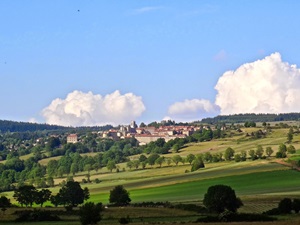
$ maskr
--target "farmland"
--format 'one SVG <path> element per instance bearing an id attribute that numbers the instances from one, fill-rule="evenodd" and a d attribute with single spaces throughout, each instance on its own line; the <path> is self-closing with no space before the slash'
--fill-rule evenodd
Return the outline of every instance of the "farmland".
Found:
<path id="1" fill-rule="evenodd" d="M 161 165 L 148 165 L 144 168 L 128 168 L 125 162 L 117 165 L 118 171 L 111 171 L 104 167 L 98 170 L 91 170 L 89 174 L 92 182 L 88 183 L 81 183 L 82 188 L 87 187 L 90 192 L 90 201 L 108 204 L 110 190 L 117 185 L 122 185 L 129 191 L 132 203 L 147 202 L 170 202 L 174 204 L 184 203 L 182 204 L 192 203 L 198 205 L 202 205 L 202 201 L 205 193 L 210 186 L 218 184 L 230 185 L 245 204 L 239 210 L 239 212 L 250 212 L 261 213 L 276 207 L 279 201 L 285 197 L 294 198 L 299 198 L 300 194 L 300 188 L 299 172 L 291 161 L 297 161 L 300 157 L 299 151 L 300 145 L 300 135 L 296 132 L 291 144 L 297 149 L 296 153 L 290 154 L 284 159 L 279 159 L 274 156 L 280 143 L 286 143 L 287 128 L 282 128 L 274 129 L 265 138 L 254 139 L 244 134 L 256 131 L 261 128 L 244 128 L 242 133 L 238 132 L 232 132 L 231 135 L 224 138 L 204 142 L 189 144 L 180 149 L 179 153 L 171 152 L 163 157 L 170 158 L 179 154 L 183 158 L 190 154 L 198 155 L 208 153 L 214 154 L 219 153 L 224 154 L 225 150 L 229 147 L 233 148 L 236 154 L 262 146 L 263 148 L 272 147 L 274 153 L 269 157 L 254 160 L 248 159 L 244 161 L 236 162 L 234 160 L 215 162 L 205 162 L 205 167 L 191 173 L 191 165 L 186 162 L 177 165 L 173 163 L 169 164 L 165 162 Z M 173 222 L 178 221 L 186 223 L 195 220 L 198 215 L 194 213 L 183 214 L 176 212 L 179 217 L 169 216 L 165 216 L 173 211 L 168 211 L 164 212 L 164 220 L 162 214 L 150 216 L 150 211 L 144 212 L 142 208 L 140 214 L 143 218 L 152 217 L 143 221 L 156 220 Z M 60 189 L 60 183 L 69 177 L 63 176 L 54 178 L 55 186 L 48 189 L 54 194 Z M 80 182 L 86 178 L 87 172 L 83 171 L 76 174 L 73 179 Z M 107 224 L 113 216 L 111 215 L 116 209 L 109 209 L 103 214 Z M 62 156 L 56 156 L 40 160 L 41 165 L 46 165 L 51 160 L 59 160 Z M 4 192 L 1 193 L 11 199 L 12 203 L 18 204 L 13 197 L 13 192 Z M 128 207 L 124 211 L 133 218 L 138 218 Z M 97 153 L 85 153 L 81 156 L 95 156 Z M 130 156 L 131 160 L 138 159 L 141 154 Z M 71 220 L 70 224 L 78 224 Z M 44 204 L 50 206 L 50 201 Z M 94 182 L 97 178 L 100 182 Z M 24 159 L 30 157 L 25 155 Z M 139 224 L 137 219 L 135 224 Z M 61 224 L 58 222 L 52 224 Z"/>

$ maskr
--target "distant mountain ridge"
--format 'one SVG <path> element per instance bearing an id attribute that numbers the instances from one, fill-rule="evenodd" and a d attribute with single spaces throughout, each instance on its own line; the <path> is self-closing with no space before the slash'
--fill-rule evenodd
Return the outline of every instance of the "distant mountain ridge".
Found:
<path id="1" fill-rule="evenodd" d="M 211 118 L 205 118 L 201 120 L 201 123 L 215 124 L 218 123 L 242 123 L 250 121 L 255 122 L 274 122 L 279 121 L 277 122 L 284 121 L 296 121 L 300 120 L 300 113 L 290 113 L 270 114 L 261 114 L 249 113 L 247 114 L 243 114 L 225 115 L 221 115 Z"/>

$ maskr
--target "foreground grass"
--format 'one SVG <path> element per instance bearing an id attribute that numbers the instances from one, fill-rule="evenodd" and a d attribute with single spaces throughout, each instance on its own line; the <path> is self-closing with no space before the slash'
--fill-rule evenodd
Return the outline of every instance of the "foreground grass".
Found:
<path id="1" fill-rule="evenodd" d="M 105 209 L 102 213 L 102 219 L 98 224 L 109 224 L 113 225 L 120 224 L 118 221 L 121 217 L 125 218 L 129 217 L 131 220 L 130 224 L 138 225 L 145 224 L 167 224 L 171 225 L 176 224 L 194 225 L 196 220 L 203 215 L 198 214 L 194 212 L 186 211 L 177 209 L 161 208 L 152 208 L 130 207 L 116 207 Z M 15 224 L 26 225 L 30 224 L 43 225 L 49 224 L 58 225 L 80 225 L 79 218 L 77 215 L 61 216 L 62 221 L 48 222 L 27 222 L 15 223 L 14 220 L 17 217 L 14 213 L 15 210 L 22 210 L 20 209 L 9 209 L 5 215 L 0 216 L 0 224 Z M 229 224 L 246 225 L 285 225 L 300 224 L 300 215 L 292 214 L 290 215 L 280 216 L 278 221 L 272 222 L 249 222 L 231 223 Z M 211 225 L 215 224 L 224 225 L 229 223 L 208 223 Z M 51 208 L 50 210 L 56 211 L 57 210 L 63 210 L 60 208 Z M 206 223 L 196 223 L 199 224 L 208 224 Z"/>

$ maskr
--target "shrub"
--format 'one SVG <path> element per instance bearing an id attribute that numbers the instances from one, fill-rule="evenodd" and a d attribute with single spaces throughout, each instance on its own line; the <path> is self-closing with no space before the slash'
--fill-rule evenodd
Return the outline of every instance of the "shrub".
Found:
<path id="1" fill-rule="evenodd" d="M 300 199 L 293 199 L 293 201 L 292 205 L 293 209 L 295 212 L 295 213 L 299 213 L 300 209 Z"/>
<path id="2" fill-rule="evenodd" d="M 273 209 L 263 212 L 263 214 L 268 215 L 280 215 L 280 212 L 278 208 L 273 208 Z"/>
<path id="3" fill-rule="evenodd" d="M 82 225 L 93 224 L 97 224 L 101 219 L 101 214 L 100 214 L 102 210 L 102 203 L 100 203 L 96 204 L 92 202 L 88 202 L 81 206 L 79 210 L 80 221 Z"/>
<path id="4" fill-rule="evenodd" d="M 254 214 L 242 213 L 240 214 L 228 211 L 224 211 L 223 213 L 219 214 L 219 216 L 205 216 L 207 217 L 197 219 L 196 222 L 259 222 L 274 221 L 277 219 L 266 215 L 258 214 Z"/>
<path id="5" fill-rule="evenodd" d="M 205 207 L 194 204 L 180 204 L 172 206 L 177 209 L 180 209 L 189 211 L 193 211 L 199 213 L 207 213 L 207 209 Z"/>
<path id="6" fill-rule="evenodd" d="M 289 198 L 285 198 L 281 200 L 278 205 L 279 212 L 285 214 L 291 213 L 292 209 L 292 200 Z"/>
<path id="7" fill-rule="evenodd" d="M 88 182 L 84 177 L 82 180 L 82 183 L 88 183 Z"/>
<path id="8" fill-rule="evenodd" d="M 122 217 L 118 220 L 120 224 L 127 224 L 131 222 L 131 220 L 129 216 L 125 217 L 127 218 L 123 217 Z"/>
<path id="9" fill-rule="evenodd" d="M 100 184 L 101 180 L 97 178 L 93 181 L 98 184 L 99 182 Z"/>
<path id="10" fill-rule="evenodd" d="M 200 159 L 195 159 L 192 164 L 191 171 L 192 172 L 196 171 L 201 168 L 204 168 L 205 166 L 202 160 Z"/>
<path id="11" fill-rule="evenodd" d="M 51 215 L 53 214 L 49 211 L 43 210 L 38 210 L 30 211 L 32 210 L 28 210 L 20 212 L 19 217 L 14 221 L 19 222 L 27 222 L 44 221 L 58 221 L 61 219 L 56 215 Z"/>

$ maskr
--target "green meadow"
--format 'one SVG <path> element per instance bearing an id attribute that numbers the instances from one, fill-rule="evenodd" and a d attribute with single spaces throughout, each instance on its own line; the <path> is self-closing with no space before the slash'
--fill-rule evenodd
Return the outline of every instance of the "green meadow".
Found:
<path id="1" fill-rule="evenodd" d="M 254 139 L 244 134 L 256 131 L 261 128 L 245 128 L 242 133 L 232 132 L 231 136 L 224 138 L 205 142 L 190 144 L 181 149 L 178 153 L 171 152 L 163 156 L 171 159 L 174 155 L 178 154 L 184 158 L 189 154 L 202 154 L 207 152 L 214 153 L 224 153 L 227 147 L 232 147 L 237 154 L 243 151 L 255 150 L 260 145 L 264 149 L 271 146 L 274 152 L 271 156 L 264 159 L 252 160 L 248 159 L 244 162 L 226 161 L 211 163 L 205 163 L 205 167 L 194 172 L 190 172 L 192 166 L 187 163 L 180 163 L 176 166 L 173 162 L 169 165 L 165 162 L 161 167 L 157 165 L 151 166 L 147 165 L 146 169 L 130 169 L 126 167 L 126 163 L 118 164 L 119 172 L 115 171 L 111 172 L 104 168 L 97 171 L 91 171 L 90 176 L 92 183 L 81 183 L 81 187 L 88 187 L 90 193 L 90 197 L 89 201 L 97 202 L 101 202 L 105 205 L 109 203 L 109 192 L 117 185 L 122 185 L 129 191 L 132 203 L 147 202 L 170 202 L 174 204 L 181 203 L 190 203 L 202 205 L 202 201 L 207 190 L 211 185 L 222 184 L 231 186 L 235 191 L 238 197 L 240 197 L 244 204 L 239 210 L 241 212 L 254 212 L 261 213 L 277 206 L 278 202 L 285 197 L 294 198 L 300 198 L 300 174 L 298 170 L 292 166 L 292 162 L 300 160 L 300 136 L 296 133 L 291 144 L 294 145 L 297 150 L 295 154 L 289 154 L 287 158 L 283 159 L 274 158 L 280 144 L 286 142 L 286 135 L 289 129 L 275 129 L 264 138 Z M 105 224 L 118 224 L 116 221 L 116 215 L 132 215 L 132 218 L 136 218 L 136 224 L 144 224 L 145 220 L 150 223 L 154 223 L 158 221 L 181 222 L 187 223 L 196 219 L 197 215 L 194 213 L 186 215 L 182 212 L 176 211 L 180 218 L 169 214 L 175 212 L 150 209 L 156 211 L 155 215 L 150 213 L 149 209 L 112 209 L 110 208 L 104 212 Z M 55 222 L 51 224 L 79 224 L 78 218 L 67 218 L 62 222 Z M 60 188 L 59 184 L 68 177 L 55 178 L 56 187 L 49 189 L 55 194 Z M 75 175 L 73 179 L 80 182 L 86 178 L 86 172 L 82 172 Z M 3 194 L 10 198 L 13 203 L 16 203 L 13 197 L 13 192 L 8 192 Z M 39 162 L 45 166 L 50 159 L 58 159 L 57 157 L 44 159 Z M 138 159 L 139 155 L 129 157 L 132 159 Z M 140 223 L 141 218 L 148 218 Z M 101 180 L 96 184 L 95 179 Z M 52 206 L 49 202 L 44 205 Z M 135 212 L 139 212 L 137 216 Z"/>

